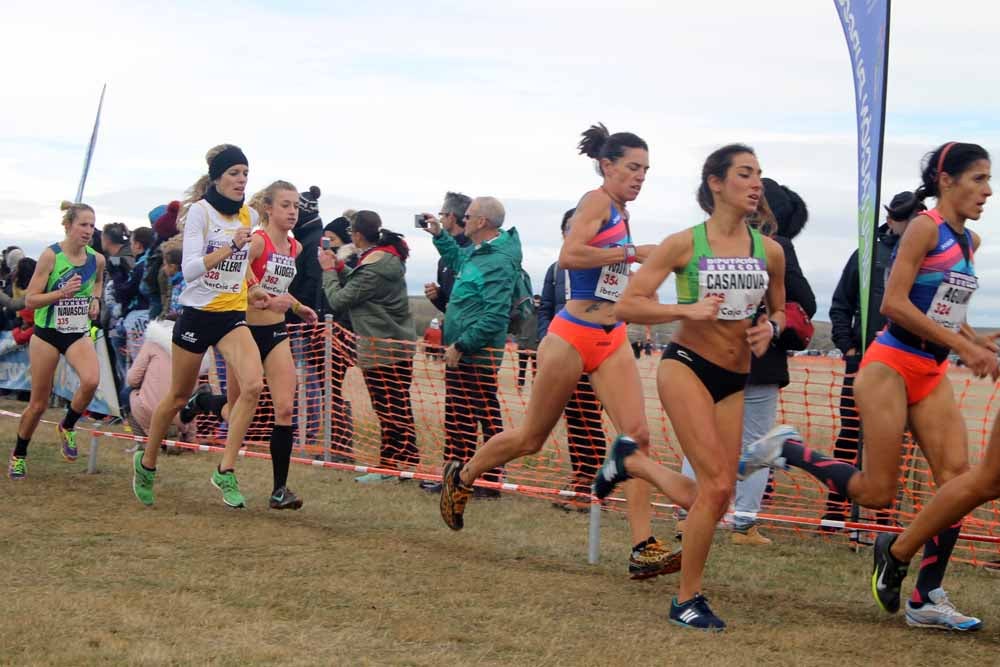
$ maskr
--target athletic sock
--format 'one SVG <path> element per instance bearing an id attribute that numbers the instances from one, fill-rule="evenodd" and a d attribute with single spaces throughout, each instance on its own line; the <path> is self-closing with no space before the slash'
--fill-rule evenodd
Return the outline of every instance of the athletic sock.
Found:
<path id="1" fill-rule="evenodd" d="M 81 418 L 82 414 L 77 412 L 70 406 L 69 406 L 63 419 L 60 425 L 66 430 L 73 430 L 78 420 Z"/>
<path id="2" fill-rule="evenodd" d="M 286 486 L 293 443 L 293 430 L 291 425 L 280 425 L 274 424 L 270 441 L 270 452 L 271 456 L 275 491 L 282 487 Z"/>
<path id="3" fill-rule="evenodd" d="M 13 456 L 21 458 L 25 458 L 27 453 L 27 448 L 29 443 L 29 439 L 25 439 L 18 435 L 16 440 L 16 444 L 14 449 Z"/>
<path id="4" fill-rule="evenodd" d="M 853 466 L 844 462 L 815 452 L 800 442 L 793 440 L 787 440 L 783 446 L 781 455 L 786 461 L 787 465 L 802 469 L 823 483 L 832 491 L 848 498 L 848 481 L 859 471 Z"/>
<path id="5" fill-rule="evenodd" d="M 227 404 L 227 397 L 222 395 L 215 395 L 214 394 L 200 394 L 195 398 L 194 405 L 200 412 L 212 414 L 221 418 L 222 416 L 222 408 Z"/>
<path id="6" fill-rule="evenodd" d="M 930 600 L 928 592 L 941 587 L 947 565 L 961 530 L 961 521 L 939 533 L 925 544 L 924 554 L 920 567 L 916 584 L 910 601 L 912 606 L 918 608 Z"/>

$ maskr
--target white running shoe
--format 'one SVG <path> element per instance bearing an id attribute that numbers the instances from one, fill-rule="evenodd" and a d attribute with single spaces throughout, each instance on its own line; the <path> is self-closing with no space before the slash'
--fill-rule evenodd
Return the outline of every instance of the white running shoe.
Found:
<path id="1" fill-rule="evenodd" d="M 905 615 L 907 624 L 912 627 L 933 628 L 960 631 L 976 631 L 982 627 L 982 621 L 978 618 L 967 616 L 959 612 L 951 602 L 943 588 L 938 588 L 929 592 L 928 596 L 930 601 L 925 603 L 919 608 L 914 608 L 908 600 L 905 606 Z"/>
<path id="2" fill-rule="evenodd" d="M 765 468 L 785 468 L 785 459 L 780 456 L 783 446 L 788 439 L 802 440 L 800 434 L 791 426 L 783 424 L 773 428 L 761 438 L 747 446 L 739 461 L 738 479 L 743 480 L 758 470 Z"/>

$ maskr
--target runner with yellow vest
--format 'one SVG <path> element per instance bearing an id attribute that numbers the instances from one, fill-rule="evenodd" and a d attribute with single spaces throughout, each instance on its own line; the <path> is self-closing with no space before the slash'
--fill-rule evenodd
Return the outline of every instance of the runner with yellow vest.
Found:
<path id="1" fill-rule="evenodd" d="M 202 359 L 209 347 L 215 346 L 227 363 L 229 380 L 239 383 L 240 397 L 232 407 L 225 449 L 221 463 L 211 476 L 211 483 L 222 492 L 224 504 L 235 508 L 244 507 L 244 502 L 234 470 L 236 460 L 263 386 L 262 369 L 259 353 L 246 321 L 248 298 L 246 276 L 249 263 L 250 230 L 258 221 L 258 213 L 244 204 L 244 197 L 248 174 L 248 160 L 238 147 L 225 143 L 210 150 L 206 156 L 210 171 L 191 188 L 184 229 L 182 269 L 187 285 L 180 298 L 183 310 L 173 329 L 172 386 L 152 416 L 147 447 L 134 456 L 133 492 L 144 505 L 153 505 L 153 488 L 160 445 L 173 418 L 189 399 L 197 381 Z M 269 296 L 258 289 L 251 298 L 255 307 L 266 307 Z"/>
<path id="2" fill-rule="evenodd" d="M 23 480 L 26 476 L 26 460 L 28 444 L 48 403 L 59 358 L 64 355 L 79 377 L 80 382 L 63 419 L 57 427 L 63 457 L 70 462 L 77 460 L 75 425 L 89 404 L 98 386 L 100 374 L 96 351 L 89 335 L 90 323 L 100 313 L 100 301 L 97 294 L 101 294 L 105 261 L 103 256 L 89 246 L 95 227 L 95 212 L 88 204 L 63 202 L 61 207 L 65 212 L 62 223 L 66 231 L 65 239 L 46 248 L 41 254 L 26 292 L 26 307 L 35 309 L 35 328 L 29 344 L 29 355 L 31 375 L 31 392 L 29 404 L 22 414 L 18 429 L 16 444 L 9 461 L 8 475 L 11 480 Z"/>

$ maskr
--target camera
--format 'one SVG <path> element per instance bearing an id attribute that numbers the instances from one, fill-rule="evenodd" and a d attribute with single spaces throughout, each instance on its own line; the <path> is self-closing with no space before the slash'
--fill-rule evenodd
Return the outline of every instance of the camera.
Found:
<path id="1" fill-rule="evenodd" d="M 331 249 L 331 241 L 329 237 L 324 236 L 321 241 L 321 245 L 323 250 L 327 250 Z"/>
<path id="2" fill-rule="evenodd" d="M 414 219 L 414 224 L 415 228 L 426 229 L 428 226 L 428 222 L 424 215 L 425 214 L 415 214 Z"/>

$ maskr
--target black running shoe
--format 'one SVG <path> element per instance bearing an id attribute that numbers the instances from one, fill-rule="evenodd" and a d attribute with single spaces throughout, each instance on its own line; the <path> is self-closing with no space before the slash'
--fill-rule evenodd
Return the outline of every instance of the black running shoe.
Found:
<path id="1" fill-rule="evenodd" d="M 202 412 L 197 405 L 197 400 L 200 395 L 211 394 L 212 390 L 210 385 L 206 384 L 201 384 L 195 390 L 185 405 L 179 412 L 179 418 L 182 424 L 187 424 L 194 420 L 197 415 Z"/>
<path id="2" fill-rule="evenodd" d="M 598 471 L 592 486 L 594 495 L 599 499 L 605 499 L 618 484 L 630 478 L 625 468 L 625 459 L 636 452 L 638 448 L 637 442 L 627 436 L 620 435 L 616 438 L 604 463 Z"/>
<path id="3" fill-rule="evenodd" d="M 671 623 L 682 627 L 711 632 L 720 632 L 724 630 L 726 625 L 709 607 L 707 599 L 702 594 L 697 594 L 688 601 L 682 604 L 678 604 L 676 597 L 672 599 L 669 619 Z"/>
<path id="4" fill-rule="evenodd" d="M 886 612 L 891 614 L 898 612 L 900 605 L 900 593 L 901 585 L 908 572 L 908 563 L 902 563 L 892 556 L 890 550 L 896 539 L 896 534 L 880 533 L 877 537 L 873 549 L 874 565 L 871 580 L 872 593 L 879 606 Z"/>
<path id="5" fill-rule="evenodd" d="M 269 500 L 269 506 L 271 509 L 282 510 L 290 509 L 297 510 L 302 507 L 303 501 L 294 494 L 291 490 L 286 487 L 281 487 L 273 492 Z"/>

